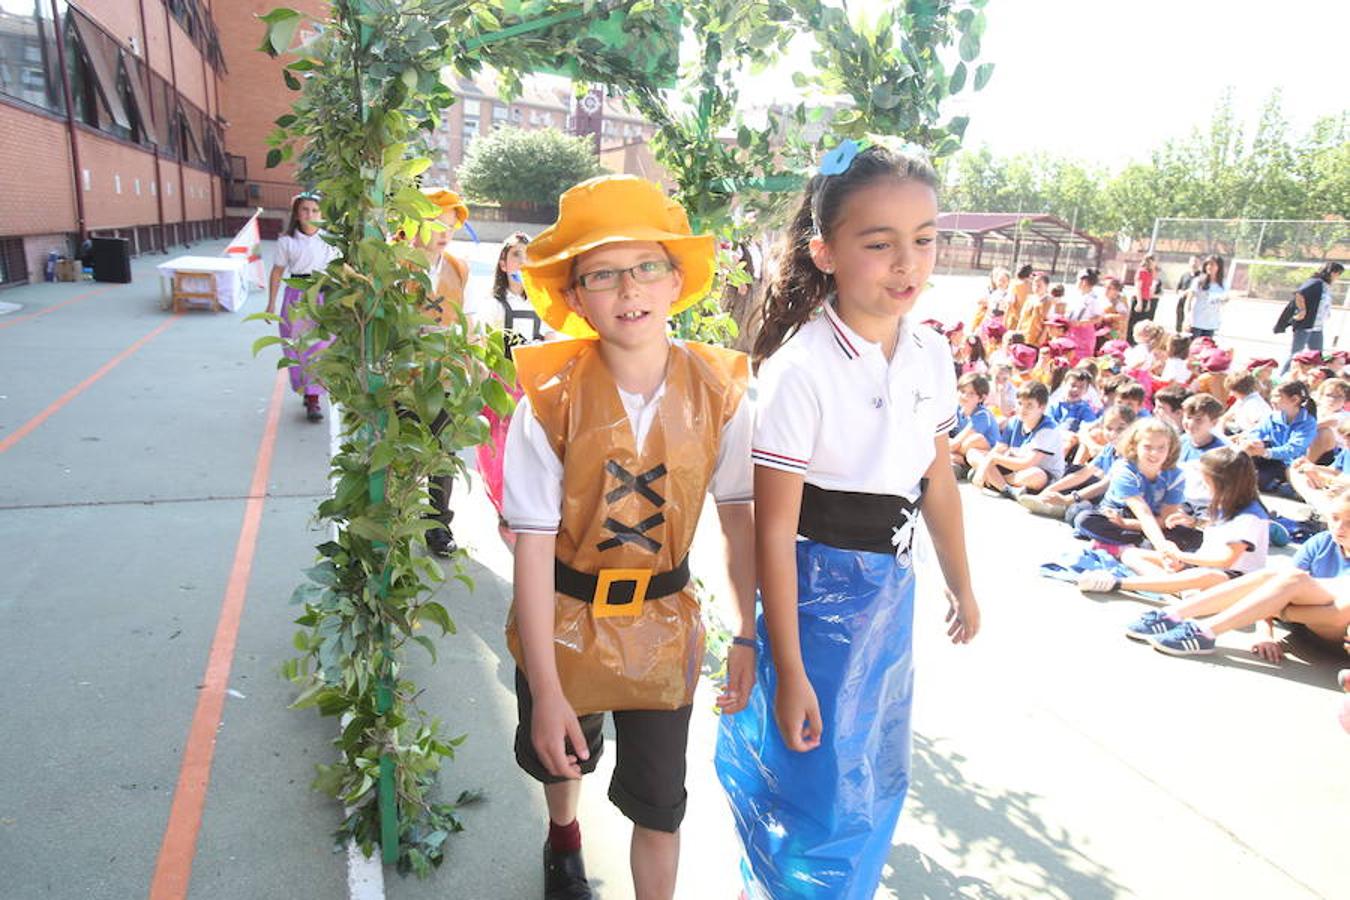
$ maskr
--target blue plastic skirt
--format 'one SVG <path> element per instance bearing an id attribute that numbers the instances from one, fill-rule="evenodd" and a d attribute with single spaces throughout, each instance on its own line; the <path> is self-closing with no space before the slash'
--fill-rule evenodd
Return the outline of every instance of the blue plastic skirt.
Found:
<path id="1" fill-rule="evenodd" d="M 742 869 L 751 898 L 842 898 L 872 900 L 910 781 L 914 572 L 891 555 L 839 549 L 807 540 L 797 544 L 799 626 L 804 664 L 821 708 L 823 731 L 820 747 L 802 754 L 786 748 L 773 718 L 773 699 L 777 681 L 762 614 L 757 625 L 760 647 L 756 685 L 746 710 L 721 719 L 715 766 L 729 798 L 745 853 Z"/>

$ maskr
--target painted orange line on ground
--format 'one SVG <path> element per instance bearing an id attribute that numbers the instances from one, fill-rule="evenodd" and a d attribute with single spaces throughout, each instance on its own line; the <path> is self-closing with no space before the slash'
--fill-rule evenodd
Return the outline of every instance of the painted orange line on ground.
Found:
<path id="1" fill-rule="evenodd" d="M 14 319 L 0 321 L 0 330 L 47 314 L 110 289 L 109 285 L 89 290 L 45 309 L 20 316 Z"/>
<path id="2" fill-rule="evenodd" d="M 91 375 L 66 392 L 38 414 L 18 428 L 15 432 L 0 440 L 0 454 L 7 451 L 77 396 L 104 376 L 115 367 L 176 322 L 182 314 L 176 313 L 106 363 Z"/>
<path id="3" fill-rule="evenodd" d="M 149 893 L 151 900 L 180 900 L 187 897 L 215 747 L 260 526 L 287 374 L 278 370 L 250 487 L 233 563 L 183 755 L 181 768 Z"/>

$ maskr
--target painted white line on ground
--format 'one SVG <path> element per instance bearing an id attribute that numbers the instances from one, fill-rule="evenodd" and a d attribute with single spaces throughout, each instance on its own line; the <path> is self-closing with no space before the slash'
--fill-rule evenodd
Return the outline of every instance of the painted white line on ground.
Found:
<path id="1" fill-rule="evenodd" d="M 349 839 L 346 850 L 348 900 L 385 900 L 383 868 L 379 849 L 372 857 L 367 857 L 356 843 Z M 336 403 L 330 403 L 328 422 L 330 439 L 330 460 L 337 455 L 340 445 L 342 410 Z M 332 524 L 330 538 L 337 541 L 337 525 Z M 346 725 L 344 720 L 340 725 L 340 730 Z M 351 810 L 347 809 L 345 814 L 350 814 Z"/>

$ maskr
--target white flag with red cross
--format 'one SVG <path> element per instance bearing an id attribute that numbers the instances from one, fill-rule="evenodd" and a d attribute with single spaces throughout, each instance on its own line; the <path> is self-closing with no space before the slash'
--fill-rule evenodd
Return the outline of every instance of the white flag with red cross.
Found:
<path id="1" fill-rule="evenodd" d="M 263 209 L 259 208 L 235 236 L 225 250 L 224 255 L 234 257 L 238 256 L 247 259 L 247 269 L 252 286 L 261 288 L 266 286 L 266 275 L 261 253 L 261 239 L 258 218 Z"/>

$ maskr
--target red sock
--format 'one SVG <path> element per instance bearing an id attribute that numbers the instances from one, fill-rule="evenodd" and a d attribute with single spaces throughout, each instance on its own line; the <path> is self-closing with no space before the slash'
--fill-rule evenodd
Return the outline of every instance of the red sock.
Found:
<path id="1" fill-rule="evenodd" d="M 550 820 L 548 840 L 551 850 L 555 853 L 570 853 L 579 851 L 581 847 L 581 839 L 578 821 L 574 819 L 569 825 L 558 825 Z"/>

